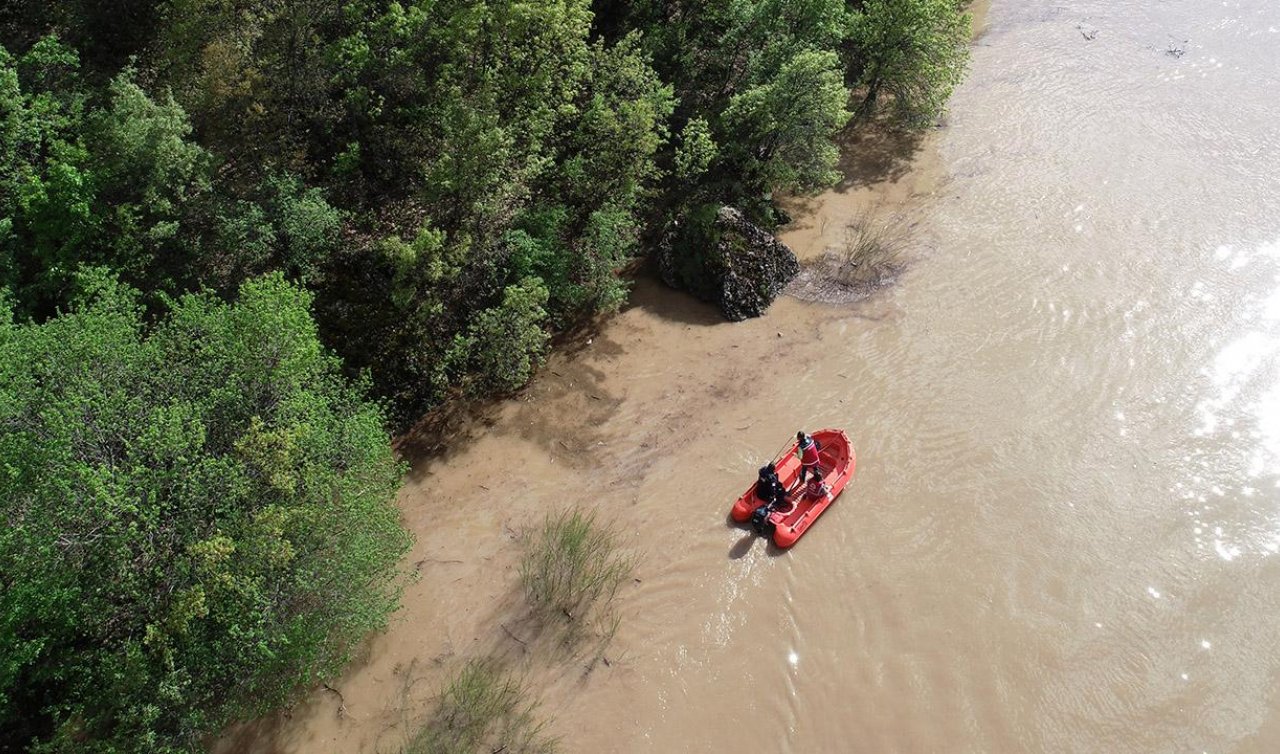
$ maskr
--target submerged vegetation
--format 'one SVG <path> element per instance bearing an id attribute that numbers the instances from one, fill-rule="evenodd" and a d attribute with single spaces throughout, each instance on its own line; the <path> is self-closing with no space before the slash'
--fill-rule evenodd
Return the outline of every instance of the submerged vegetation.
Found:
<path id="1" fill-rule="evenodd" d="M 908 236 L 901 219 L 896 218 L 885 221 L 868 214 L 856 219 L 845 228 L 844 244 L 835 256 L 837 265 L 832 279 L 840 284 L 852 288 L 860 287 L 873 289 L 882 285 L 900 272 L 904 266 L 903 258 Z"/>
<path id="2" fill-rule="evenodd" d="M 832 304 L 841 304 L 859 301 L 896 280 L 906 267 L 905 254 L 912 240 L 910 230 L 901 217 L 880 218 L 873 211 L 856 218 L 845 227 L 841 246 L 827 250 L 823 255 L 806 262 L 787 291 L 799 299 Z"/>
<path id="3" fill-rule="evenodd" d="M 403 750 L 404 754 L 473 754 L 477 752 L 501 752 L 513 754 L 554 754 L 557 742 L 544 732 L 544 723 L 539 719 L 536 702 L 530 701 L 528 693 L 521 682 L 493 658 L 470 660 L 449 683 L 440 696 L 428 720 Z"/>
<path id="4" fill-rule="evenodd" d="M 529 535 L 519 574 L 521 585 L 531 607 L 540 618 L 560 628 L 564 640 L 571 643 L 594 631 L 606 641 L 617 628 L 617 617 L 612 608 L 612 602 L 620 585 L 629 578 L 636 565 L 636 558 L 621 551 L 620 532 L 599 520 L 595 512 L 575 509 L 548 516 L 542 525 Z"/>
<path id="5" fill-rule="evenodd" d="M 353 644 L 394 610 L 399 587 L 398 559 L 410 544 L 392 504 L 401 471 L 390 450 L 387 431 L 455 395 L 501 395 L 525 384 L 544 357 L 552 335 L 621 305 L 628 290 L 623 270 L 659 237 L 674 236 L 694 285 L 707 268 L 687 234 L 727 204 L 765 230 L 780 222 L 773 195 L 822 188 L 836 179 L 836 135 L 854 115 L 886 113 L 912 129 L 935 123 L 965 64 L 968 19 L 953 0 L 715 0 L 711 2 L 440 0 L 326 2 L 14 0 L 0 7 L 0 747 L 48 752 L 189 752 L 227 721 L 276 707 L 340 667 Z M 521 575 L 532 603 L 578 627 L 604 611 L 630 564 L 613 553 L 616 537 L 580 511 L 548 522 Z"/>
<path id="6" fill-rule="evenodd" d="M 530 631 L 525 640 L 501 623 L 505 637 L 519 646 L 519 655 L 559 662 L 567 657 L 580 658 L 581 642 L 591 638 L 595 654 L 583 664 L 588 674 L 602 658 L 621 621 L 611 604 L 618 590 L 635 569 L 636 558 L 621 551 L 621 532 L 599 520 L 594 512 L 574 509 L 548 516 L 540 526 L 526 533 L 518 580 L 530 612 L 520 617 Z M 467 660 L 442 691 L 425 720 L 407 740 L 402 754 L 466 754 L 496 751 L 553 754 L 557 741 L 545 734 L 545 725 L 527 688 L 512 670 L 512 656 L 500 651 Z M 402 705 L 409 706 L 407 686 Z"/>

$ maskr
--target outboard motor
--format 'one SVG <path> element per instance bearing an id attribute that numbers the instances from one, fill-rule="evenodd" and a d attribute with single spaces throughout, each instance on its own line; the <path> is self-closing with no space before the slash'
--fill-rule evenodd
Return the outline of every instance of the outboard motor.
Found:
<path id="1" fill-rule="evenodd" d="M 750 520 L 750 524 L 754 532 L 761 536 L 771 536 L 774 530 L 774 525 L 769 519 L 772 510 L 771 506 L 763 505 L 756 508 L 753 512 Z"/>

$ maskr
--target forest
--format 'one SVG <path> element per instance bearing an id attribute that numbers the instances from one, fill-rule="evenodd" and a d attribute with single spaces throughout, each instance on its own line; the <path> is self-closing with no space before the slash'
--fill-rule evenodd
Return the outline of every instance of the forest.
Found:
<path id="1" fill-rule="evenodd" d="M 340 670 L 361 638 L 387 622 L 406 579 L 400 561 L 412 543 L 393 501 L 404 469 L 390 438 L 423 413 L 451 401 L 507 395 L 527 384 L 556 336 L 619 308 L 657 238 L 699 235 L 708 214 L 730 205 L 767 230 L 783 222 L 774 197 L 820 190 L 837 181 L 837 137 L 848 128 L 926 129 L 936 125 L 967 61 L 970 20 L 956 0 L 351 0 L 11 0 L 0 7 L 0 515 L 0 752 L 189 752 L 231 721 L 269 712 Z M 698 244 L 687 243 L 688 275 L 698 276 Z"/>

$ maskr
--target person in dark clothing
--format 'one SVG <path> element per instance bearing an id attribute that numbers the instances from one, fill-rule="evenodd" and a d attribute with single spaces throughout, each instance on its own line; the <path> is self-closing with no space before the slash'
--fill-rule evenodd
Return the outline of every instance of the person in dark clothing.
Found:
<path id="1" fill-rule="evenodd" d="M 777 475 L 775 466 L 772 462 L 760 468 L 756 488 L 756 497 L 767 502 L 772 501 L 776 498 L 778 490 L 783 488 Z"/>
<path id="2" fill-rule="evenodd" d="M 779 483 L 772 505 L 773 509 L 784 513 L 790 510 L 791 504 L 788 500 L 788 494 L 785 488 Z"/>

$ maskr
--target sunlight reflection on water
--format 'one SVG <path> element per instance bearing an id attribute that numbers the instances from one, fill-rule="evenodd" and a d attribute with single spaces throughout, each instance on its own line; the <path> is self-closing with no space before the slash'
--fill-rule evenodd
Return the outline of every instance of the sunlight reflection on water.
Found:
<path id="1" fill-rule="evenodd" d="M 1280 252 L 1279 241 L 1248 250 L 1220 245 L 1213 255 L 1233 276 L 1247 276 L 1248 282 L 1233 280 L 1231 294 L 1239 303 L 1232 319 L 1248 328 L 1219 350 L 1202 374 L 1207 378 L 1208 395 L 1195 406 L 1198 423 L 1192 434 L 1199 438 L 1224 437 L 1223 452 L 1210 454 L 1210 476 L 1219 476 L 1206 484 L 1197 474 L 1184 498 L 1204 503 L 1211 496 L 1243 512 L 1236 519 L 1239 531 L 1224 531 L 1224 526 L 1213 526 L 1212 550 L 1221 561 L 1235 561 L 1248 550 L 1264 556 L 1280 551 L 1280 511 L 1256 502 L 1260 487 L 1273 490 L 1280 486 L 1280 479 L 1267 486 L 1260 482 L 1280 475 Z M 1204 283 L 1197 282 L 1190 291 L 1191 297 L 1204 303 L 1212 299 Z M 1194 531 L 1197 548 L 1203 550 L 1203 518 L 1196 519 Z M 1219 470 L 1240 469 L 1224 478 Z"/>

